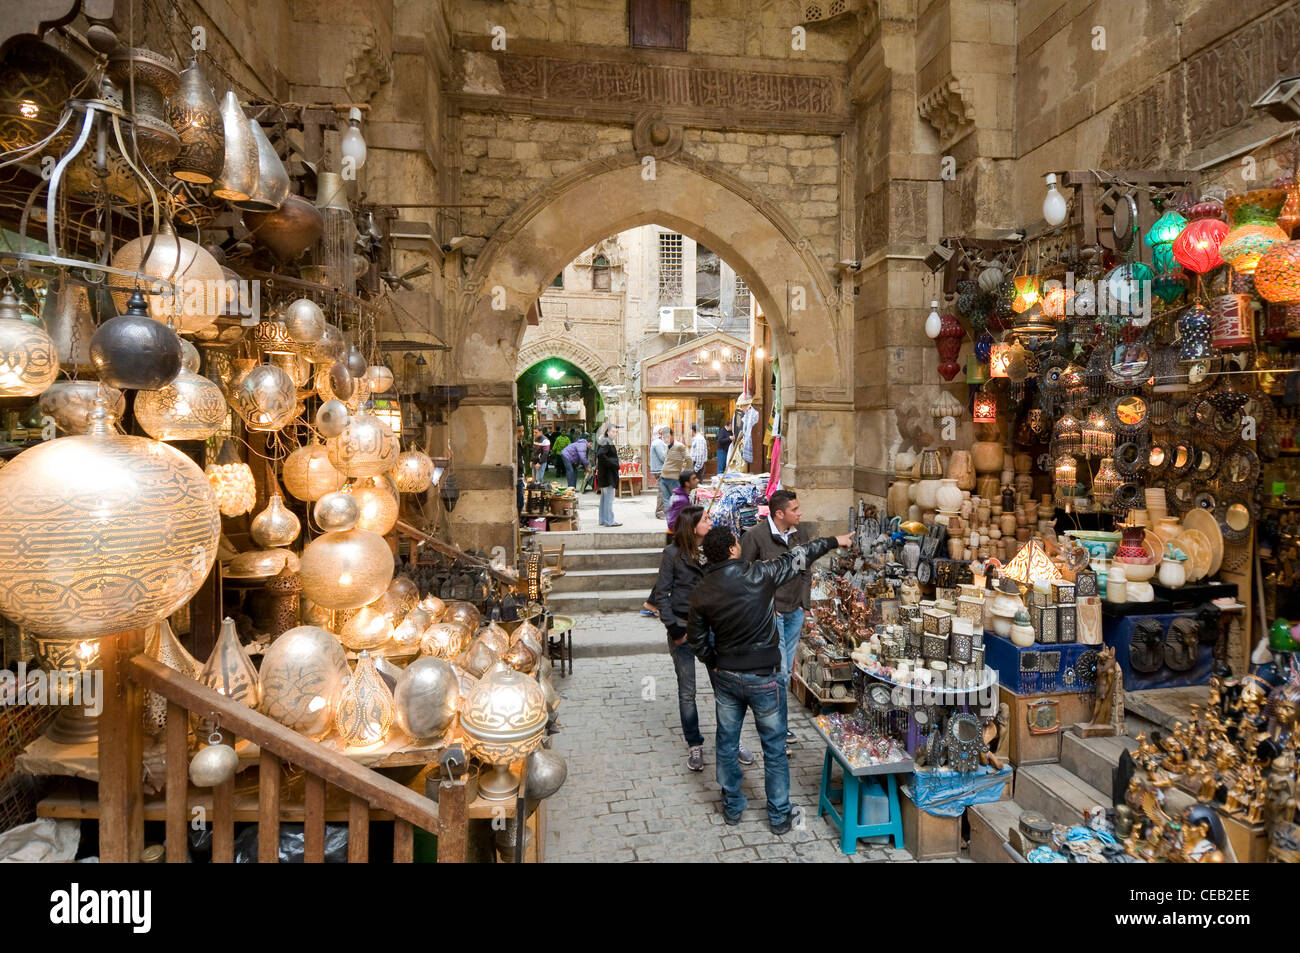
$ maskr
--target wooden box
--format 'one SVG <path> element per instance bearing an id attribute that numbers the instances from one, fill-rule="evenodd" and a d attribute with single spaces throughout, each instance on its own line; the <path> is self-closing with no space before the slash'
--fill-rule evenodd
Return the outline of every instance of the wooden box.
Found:
<path id="1" fill-rule="evenodd" d="M 553 516 L 548 519 L 548 530 L 553 532 L 564 531 L 575 531 L 577 528 L 577 521 L 575 517 L 559 517 Z"/>
<path id="2" fill-rule="evenodd" d="M 1219 815 L 1228 838 L 1239 863 L 1266 863 L 1268 859 L 1268 847 L 1267 830 L 1264 824 L 1252 825 L 1247 822 L 1244 815 L 1231 815 L 1218 811 Z"/>
<path id="3" fill-rule="evenodd" d="M 1010 691 L 1004 686 L 999 686 L 1000 701 L 1010 707 L 1009 737 L 998 753 L 1017 766 L 1058 762 L 1060 758 L 1062 732 L 1077 722 L 1091 720 L 1093 697 L 1091 693 L 1068 692 L 1019 695 Z M 1029 721 L 1030 713 L 1036 710 L 1036 703 L 1055 702 L 1057 726 L 1053 731 L 1042 733 L 1031 731 Z"/>
<path id="4" fill-rule="evenodd" d="M 904 838 L 904 846 L 917 861 L 931 860 L 957 857 L 960 853 L 962 820 L 960 816 L 952 818 L 937 817 L 915 806 L 907 788 L 902 787 L 899 800 Z"/>

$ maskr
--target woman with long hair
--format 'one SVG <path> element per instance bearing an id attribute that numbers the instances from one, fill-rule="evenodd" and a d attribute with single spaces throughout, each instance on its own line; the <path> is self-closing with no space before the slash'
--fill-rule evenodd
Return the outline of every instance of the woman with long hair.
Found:
<path id="1" fill-rule="evenodd" d="M 702 507 L 693 505 L 683 508 L 678 515 L 671 541 L 663 551 L 654 597 L 660 618 L 667 631 L 668 647 L 673 660 L 677 680 L 679 707 L 682 728 L 688 748 L 688 769 L 697 772 L 703 769 L 703 740 L 695 698 L 696 658 L 685 642 L 691 592 L 704 574 L 704 560 L 701 542 L 713 524 Z M 753 764 L 753 754 L 742 744 L 738 758 L 742 764 Z"/>

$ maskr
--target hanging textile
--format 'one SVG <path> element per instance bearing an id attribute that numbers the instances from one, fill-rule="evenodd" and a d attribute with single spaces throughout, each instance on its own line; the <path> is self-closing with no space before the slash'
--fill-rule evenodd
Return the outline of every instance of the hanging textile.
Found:
<path id="1" fill-rule="evenodd" d="M 753 463 L 754 454 L 752 434 L 752 430 L 759 417 L 758 413 L 751 404 L 744 412 L 741 422 L 741 433 L 743 437 L 741 453 L 745 464 Z"/>

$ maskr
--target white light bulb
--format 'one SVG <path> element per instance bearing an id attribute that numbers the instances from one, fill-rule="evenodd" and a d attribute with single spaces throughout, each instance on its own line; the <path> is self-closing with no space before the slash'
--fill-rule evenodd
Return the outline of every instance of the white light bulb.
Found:
<path id="1" fill-rule="evenodd" d="M 931 301 L 932 309 L 925 322 L 925 334 L 931 339 L 936 339 L 939 335 L 942 329 L 942 320 L 937 310 L 938 300 Z"/>
<path id="2" fill-rule="evenodd" d="M 1066 220 L 1068 209 L 1065 197 L 1056 187 L 1056 177 L 1054 173 L 1046 175 L 1047 193 L 1043 200 L 1042 211 L 1044 220 L 1051 226 L 1058 226 Z"/>
<path id="3" fill-rule="evenodd" d="M 355 169 L 364 166 L 367 155 L 367 148 L 366 143 L 359 129 L 359 124 L 361 116 L 360 110 L 354 107 L 350 110 L 349 120 L 350 126 L 341 139 L 340 147 L 342 154 L 345 158 L 352 158 Z"/>

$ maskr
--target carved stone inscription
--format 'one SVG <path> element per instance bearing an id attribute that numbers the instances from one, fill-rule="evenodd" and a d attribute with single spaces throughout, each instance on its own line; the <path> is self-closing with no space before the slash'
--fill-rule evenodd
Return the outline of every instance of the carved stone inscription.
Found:
<path id="1" fill-rule="evenodd" d="M 748 72 L 720 69 L 660 66 L 632 63 L 582 63 L 546 57 L 506 56 L 499 59 L 503 91 L 508 95 L 588 102 L 685 107 L 718 108 L 831 116 L 840 110 L 837 81 L 827 77 Z"/>

